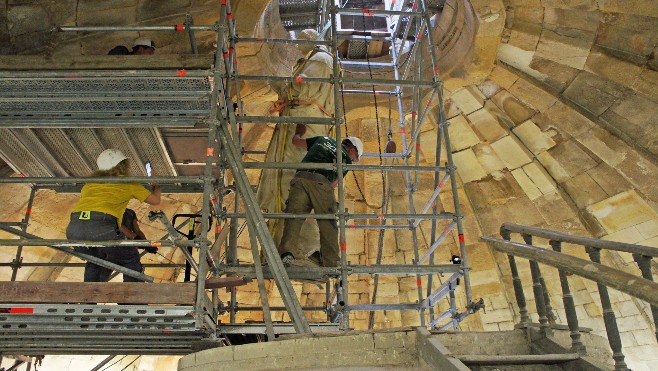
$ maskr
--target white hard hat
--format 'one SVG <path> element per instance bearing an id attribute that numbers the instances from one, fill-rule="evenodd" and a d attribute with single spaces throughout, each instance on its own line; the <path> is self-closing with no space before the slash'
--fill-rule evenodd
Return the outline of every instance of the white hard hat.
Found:
<path id="1" fill-rule="evenodd" d="M 360 158 L 364 152 L 364 147 L 362 142 L 359 138 L 352 136 L 345 138 L 350 141 L 354 147 L 356 147 L 358 154 L 358 158 Z"/>
<path id="2" fill-rule="evenodd" d="M 97 161 L 98 169 L 102 171 L 109 170 L 116 166 L 122 161 L 128 159 L 120 150 L 116 149 L 106 149 L 98 156 Z"/>
<path id="3" fill-rule="evenodd" d="M 144 47 L 148 47 L 154 49 L 155 49 L 155 46 L 152 40 L 146 37 L 140 37 L 136 39 L 133 44 L 133 47 L 143 46 Z"/>

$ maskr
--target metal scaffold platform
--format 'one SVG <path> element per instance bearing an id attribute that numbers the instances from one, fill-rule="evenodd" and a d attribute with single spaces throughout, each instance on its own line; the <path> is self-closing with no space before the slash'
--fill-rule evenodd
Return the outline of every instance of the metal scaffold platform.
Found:
<path id="1" fill-rule="evenodd" d="M 22 251 L 33 246 L 46 246 L 148 282 L 154 278 L 75 251 L 72 246 L 165 246 L 181 250 L 198 280 L 187 288 L 194 296 L 189 303 L 144 303 L 109 305 L 99 304 L 0 302 L 0 354 L 185 354 L 204 347 L 230 344 L 230 334 L 266 334 L 270 340 L 283 333 L 307 333 L 351 329 L 350 312 L 369 311 L 371 329 L 374 310 L 417 310 L 419 324 L 441 330 L 457 329 L 459 322 L 482 306 L 471 297 L 468 263 L 448 128 L 443 109 L 443 93 L 430 26 L 431 12 L 422 0 L 409 3 L 384 3 L 380 8 L 341 8 L 329 2 L 314 2 L 319 13 L 314 24 L 326 37 L 309 43 L 328 46 L 333 58 L 333 75 L 328 78 L 307 78 L 305 82 L 330 82 L 337 105 L 331 118 L 247 115 L 240 90 L 241 82 L 299 81 L 298 76 L 262 76 L 239 74 L 237 67 L 237 43 L 269 43 L 302 44 L 310 41 L 242 37 L 236 34 L 230 1 L 222 1 L 218 24 L 199 28 L 217 32 L 217 49 L 212 66 L 197 69 L 121 70 L 92 70 L 24 72 L 2 71 L 0 77 L 0 118 L 0 156 L 26 159 L 25 166 L 13 165 L 27 177 L 1 178 L 0 183 L 33 183 L 26 215 L 22 222 L 0 222 L 0 229 L 21 239 L 0 240 L 0 246 L 18 246 L 15 261 L 1 265 L 11 267 L 14 282 L 19 268 L 40 265 L 23 261 Z M 46 172 L 52 162 L 28 153 L 26 142 L 44 137 L 39 130 L 50 128 L 65 136 L 71 148 L 81 148 L 69 129 L 83 130 L 99 154 L 109 130 L 124 131 L 135 127 L 151 129 L 156 138 L 160 127 L 201 130 L 206 138 L 201 176 L 180 176 L 172 162 L 154 160 L 166 176 L 150 178 L 143 176 L 121 178 L 120 182 L 163 183 L 163 192 L 199 192 L 202 196 L 201 210 L 176 227 L 163 215 L 152 216 L 163 223 L 168 234 L 155 241 L 102 242 L 50 240 L 26 233 L 36 189 L 75 191 L 90 178 L 62 169 Z M 247 160 L 245 152 L 263 152 L 261 148 L 243 148 L 242 124 L 331 124 L 337 144 L 347 136 L 345 97 L 352 95 L 379 97 L 390 97 L 401 135 L 400 151 L 364 153 L 365 164 L 343 164 L 340 159 L 334 164 L 304 164 Z M 349 263 L 346 248 L 341 249 L 341 263 L 336 267 L 308 268 L 284 267 L 267 221 L 308 218 L 337 220 L 340 246 L 346 246 L 348 230 L 368 229 L 380 232 L 376 264 L 361 265 Z M 268 213 L 261 210 L 247 172 L 256 169 L 321 169 L 334 169 L 338 174 L 338 211 L 334 214 L 302 214 Z M 390 173 L 403 177 L 408 211 L 394 213 L 385 199 L 379 212 L 350 213 L 346 208 L 343 172 L 373 172 L 390 182 Z M 416 277 L 417 299 L 407 303 L 385 304 L 376 302 L 379 276 Z M 385 230 L 409 230 L 414 254 L 412 262 L 396 265 L 382 264 L 381 252 Z M 324 306 L 302 306 L 290 280 L 328 278 Z M 421 127 L 433 109 L 437 114 L 435 158 L 420 165 Z M 368 304 L 352 301 L 349 276 L 371 276 L 373 292 Z M 240 306 L 240 290 L 235 290 L 235 279 L 257 280 L 261 305 Z M 355 25 L 357 18 L 381 18 L 387 31 L 365 29 L 347 33 L 337 22 L 347 14 Z M 253 262 L 237 262 L 239 228 L 245 224 L 248 230 Z M 449 264 L 435 264 L 435 255 L 448 238 L 454 235 L 459 251 Z M 214 242 L 204 233 L 183 240 L 178 230 L 190 220 L 198 220 L 200 231 L 209 231 L 215 223 Z M 238 311 L 263 311 L 263 323 L 238 323 Z M 432 174 L 431 197 L 422 199 L 415 192 L 421 185 L 420 174 Z M 283 306 L 269 306 L 266 280 L 274 280 Z M 373 43 L 388 43 L 390 50 L 372 62 L 367 55 Z M 326 312 L 326 323 L 309 323 L 305 311 Z M 439 206 L 439 195 L 448 185 L 452 188 L 451 205 Z M 421 249 L 418 234 L 422 225 L 431 229 L 426 247 Z M 291 322 L 282 323 L 272 320 L 273 311 L 286 311 Z M 231 298 L 225 303 L 220 300 L 219 287 L 226 287 Z M 63 32 L 116 30 L 68 27 Z M 366 60 L 348 58 L 364 46 Z M 291 27 L 306 26 L 300 19 L 290 17 Z M 460 305 L 454 292 L 461 289 L 466 302 Z M 341 54 L 339 50 L 349 40 L 351 53 Z M 94 178 L 94 182 L 117 182 L 117 178 Z M 217 322 L 224 313 L 228 313 L 229 323 Z M 122 141 L 133 154 L 139 152 L 128 142 Z M 448 302 L 448 309 L 438 309 L 441 301 Z M 85 154 L 94 153 L 94 149 L 85 148 Z M 170 31 L 144 27 L 150 31 Z"/>

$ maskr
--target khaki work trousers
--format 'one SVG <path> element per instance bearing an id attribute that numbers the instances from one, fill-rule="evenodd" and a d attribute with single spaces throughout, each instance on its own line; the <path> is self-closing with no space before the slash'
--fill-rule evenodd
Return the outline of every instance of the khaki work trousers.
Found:
<path id="1" fill-rule="evenodd" d="M 291 180 L 288 199 L 285 212 L 295 214 L 310 213 L 312 209 L 316 214 L 332 214 L 336 212 L 336 201 L 333 188 L 328 181 L 322 181 L 295 177 Z M 321 262 L 323 266 L 333 267 L 338 265 L 340 258 L 338 244 L 338 232 L 336 219 L 317 219 L 319 229 Z M 283 233 L 279 250 L 282 254 L 287 252 L 292 253 L 296 259 L 305 259 L 308 252 L 303 250 L 297 242 L 304 219 L 285 219 Z"/>

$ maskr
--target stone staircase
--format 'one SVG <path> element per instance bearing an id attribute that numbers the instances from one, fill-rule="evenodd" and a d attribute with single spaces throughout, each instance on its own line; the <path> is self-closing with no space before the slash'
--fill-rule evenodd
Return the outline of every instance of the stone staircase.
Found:
<path id="1" fill-rule="evenodd" d="M 586 356 L 571 352 L 554 339 L 544 339 L 534 335 L 533 330 L 518 329 L 511 331 L 487 332 L 467 332 L 430 334 L 431 338 L 435 339 L 446 347 L 446 355 L 457 359 L 470 370 L 541 370 L 561 370 L 606 369 L 605 365 L 591 365 Z M 604 338 L 600 348 L 604 350 L 607 345 Z M 560 330 L 556 330 L 558 338 L 562 338 Z M 536 339 L 529 342 L 528 337 Z M 596 347 L 591 340 L 589 342 L 592 346 Z"/>

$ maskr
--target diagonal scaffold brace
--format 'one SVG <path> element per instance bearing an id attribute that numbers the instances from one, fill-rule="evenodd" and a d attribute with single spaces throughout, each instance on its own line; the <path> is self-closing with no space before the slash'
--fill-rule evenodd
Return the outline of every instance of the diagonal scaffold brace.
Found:
<path id="1" fill-rule="evenodd" d="M 281 260 L 276 246 L 266 226 L 266 222 L 260 210 L 257 200 L 250 184 L 245 170 L 242 164 L 240 152 L 232 141 L 228 126 L 222 122 L 218 127 L 218 135 L 221 142 L 223 151 L 226 156 L 243 200 L 250 228 L 250 233 L 255 233 L 267 260 L 270 271 L 276 283 L 285 306 L 297 333 L 311 333 L 310 327 L 305 317 L 300 303 L 294 291 L 290 280 Z"/>

